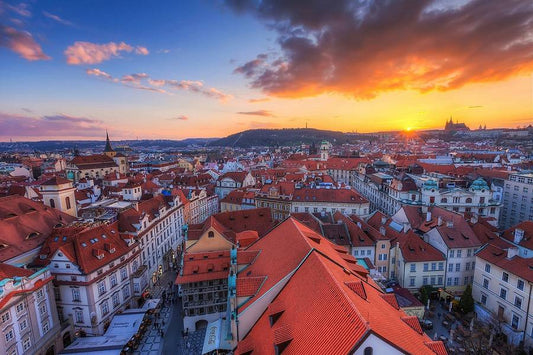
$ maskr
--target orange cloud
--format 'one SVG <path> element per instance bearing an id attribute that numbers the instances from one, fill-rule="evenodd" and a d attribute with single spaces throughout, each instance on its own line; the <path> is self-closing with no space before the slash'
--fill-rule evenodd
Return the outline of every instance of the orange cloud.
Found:
<path id="1" fill-rule="evenodd" d="M 308 2 L 305 11 L 291 2 L 268 0 L 257 2 L 252 0 L 228 1 L 229 5 L 237 11 L 248 11 L 269 22 L 279 33 L 280 54 L 276 55 L 261 54 L 236 68 L 235 72 L 243 75 L 250 80 L 251 86 L 272 95 L 287 97 L 303 97 L 335 92 L 361 99 L 370 99 L 384 92 L 397 90 L 444 91 L 460 88 L 469 83 L 496 82 L 533 70 L 533 44 L 531 25 L 533 14 L 533 2 L 529 0 L 500 1 L 474 0 L 452 6 L 451 2 L 418 0 L 376 1 L 372 2 L 341 0 L 326 5 L 321 2 Z"/>
<path id="2" fill-rule="evenodd" d="M 124 42 L 117 43 L 113 42 L 110 42 L 106 44 L 98 44 L 87 42 L 82 42 L 78 41 L 67 48 L 64 52 L 68 64 L 76 65 L 83 64 L 96 64 L 119 56 L 121 52 L 130 52 L 135 51 L 136 54 L 145 55 L 149 54 L 149 51 L 144 47 L 139 47 L 141 46 L 134 47 Z"/>
<path id="3" fill-rule="evenodd" d="M 23 58 L 30 61 L 43 60 L 51 59 L 43 51 L 41 47 L 34 39 L 30 33 L 25 31 L 20 31 L 11 27 L 0 25 L 0 46 L 6 47 L 18 54 Z"/>

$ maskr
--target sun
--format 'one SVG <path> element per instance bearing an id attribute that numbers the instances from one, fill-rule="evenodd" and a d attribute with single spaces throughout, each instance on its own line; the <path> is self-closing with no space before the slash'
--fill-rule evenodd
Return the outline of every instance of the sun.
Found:
<path id="1" fill-rule="evenodd" d="M 408 132 L 412 131 L 412 127 L 407 127 L 405 130 Z"/>

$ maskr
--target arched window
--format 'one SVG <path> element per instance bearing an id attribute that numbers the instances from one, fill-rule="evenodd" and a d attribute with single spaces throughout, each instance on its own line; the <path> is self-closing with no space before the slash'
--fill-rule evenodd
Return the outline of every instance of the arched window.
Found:
<path id="1" fill-rule="evenodd" d="M 214 238 L 214 232 L 213 231 L 209 231 L 208 234 L 208 238 Z"/>
<path id="2" fill-rule="evenodd" d="M 366 347 L 364 350 L 364 355 L 373 355 L 373 348 L 371 347 Z"/>
<path id="3" fill-rule="evenodd" d="M 50 202 L 50 207 L 55 208 L 55 201 L 52 199 L 50 199 L 49 204 Z"/>
<path id="4" fill-rule="evenodd" d="M 466 198 L 466 203 L 472 203 L 472 198 Z"/>
<path id="5" fill-rule="evenodd" d="M 441 203 L 447 203 L 447 198 L 441 198 Z"/>
<path id="6" fill-rule="evenodd" d="M 65 200 L 66 208 L 68 209 L 72 208 L 71 207 L 70 197 L 66 197 Z"/>

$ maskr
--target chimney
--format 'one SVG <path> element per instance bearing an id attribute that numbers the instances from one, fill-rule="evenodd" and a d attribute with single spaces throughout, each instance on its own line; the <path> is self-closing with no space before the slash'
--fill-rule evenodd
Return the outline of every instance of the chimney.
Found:
<path id="1" fill-rule="evenodd" d="M 138 202 L 134 202 L 133 204 L 132 202 L 132 207 L 137 211 L 139 211 L 139 205 L 138 207 L 139 203 Z"/>
<path id="2" fill-rule="evenodd" d="M 360 229 L 362 229 L 362 225 L 361 222 L 360 223 L 358 220 L 357 225 Z"/>
<path id="3" fill-rule="evenodd" d="M 385 236 L 386 234 L 386 228 L 383 226 L 381 226 L 379 231 L 380 231 L 381 234 Z"/>
<path id="4" fill-rule="evenodd" d="M 381 220 L 381 224 L 384 225 L 385 225 L 387 221 L 387 217 L 383 216 L 382 216 Z"/>
<path id="5" fill-rule="evenodd" d="M 426 222 L 430 222 L 432 218 L 432 215 L 430 211 L 428 211 L 426 215 Z"/>
<path id="6" fill-rule="evenodd" d="M 524 236 L 524 230 L 522 229 L 516 228 L 514 232 L 514 242 L 515 244 L 519 244 L 522 240 Z"/>
<path id="7" fill-rule="evenodd" d="M 403 232 L 406 233 L 407 233 L 410 228 L 409 223 L 405 222 L 403 224 Z"/>
<path id="8" fill-rule="evenodd" d="M 518 248 L 511 247 L 507 249 L 507 259 L 511 259 L 515 256 L 518 255 Z"/>
<path id="9" fill-rule="evenodd" d="M 446 226 L 449 228 L 453 228 L 454 225 L 453 220 L 448 221 L 446 222 Z"/>
<path id="10" fill-rule="evenodd" d="M 441 226 L 443 222 L 442 219 L 441 215 L 440 217 L 439 215 L 437 223 L 439 227 L 440 226 Z"/>

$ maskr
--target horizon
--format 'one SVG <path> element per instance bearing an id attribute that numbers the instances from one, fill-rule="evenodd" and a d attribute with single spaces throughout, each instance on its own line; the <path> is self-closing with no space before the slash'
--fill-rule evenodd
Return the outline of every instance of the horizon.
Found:
<path id="1" fill-rule="evenodd" d="M 530 37 L 533 3 L 527 0 L 508 2 L 473 0 L 398 1 L 383 3 L 341 1 L 325 6 L 319 2 L 308 4 L 305 9 L 285 3 L 226 0 L 217 2 L 175 3 L 168 0 L 151 4 L 148 12 L 142 2 L 132 1 L 126 6 L 101 1 L 64 3 L 60 1 L 41 3 L 0 0 L 0 74 L 3 78 L 0 100 L 0 142 L 29 142 L 59 140 L 100 140 L 106 128 L 115 140 L 157 139 L 182 140 L 192 137 L 219 138 L 251 129 L 311 128 L 344 132 L 369 133 L 442 129 L 450 117 L 473 128 L 503 129 L 527 126 L 533 122 L 533 41 Z"/>

